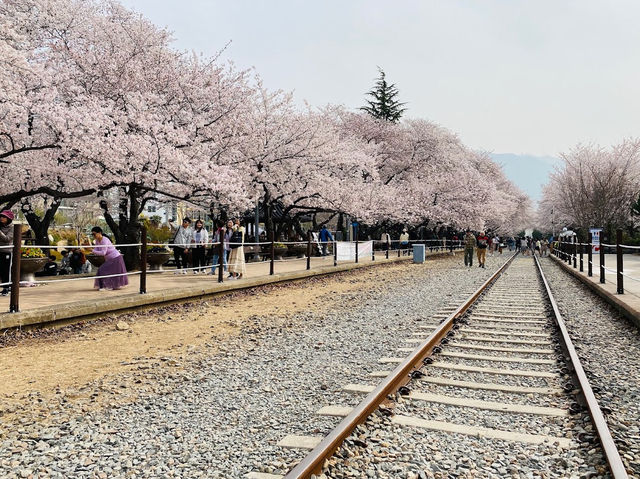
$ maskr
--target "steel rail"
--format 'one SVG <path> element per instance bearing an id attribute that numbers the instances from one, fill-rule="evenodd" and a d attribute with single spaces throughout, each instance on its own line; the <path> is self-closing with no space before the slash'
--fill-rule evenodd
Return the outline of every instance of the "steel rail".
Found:
<path id="1" fill-rule="evenodd" d="M 455 320 L 466 312 L 478 298 L 502 273 L 511 263 L 518 253 L 516 253 L 508 260 L 488 279 L 460 306 L 440 324 L 438 328 L 423 342 L 398 366 L 359 404 L 296 466 L 286 475 L 284 479 L 309 479 L 311 475 L 320 473 L 325 463 L 349 436 L 356 427 L 363 422 L 386 400 L 388 395 L 392 395 L 401 387 L 410 381 L 410 373 L 415 369 L 419 369 L 423 364 L 423 360 L 431 354 L 433 349 L 452 328 Z"/>
<path id="2" fill-rule="evenodd" d="M 545 287 L 548 298 L 553 310 L 556 324 L 561 333 L 561 337 L 566 351 L 569 357 L 588 409 L 594 426 L 597 432 L 609 466 L 613 479 L 624 479 L 629 478 L 626 470 L 611 434 L 606 421 L 597 401 L 573 344 L 557 304 L 553 296 L 548 282 L 545 276 L 538 258 L 533 256 L 542 280 Z"/>

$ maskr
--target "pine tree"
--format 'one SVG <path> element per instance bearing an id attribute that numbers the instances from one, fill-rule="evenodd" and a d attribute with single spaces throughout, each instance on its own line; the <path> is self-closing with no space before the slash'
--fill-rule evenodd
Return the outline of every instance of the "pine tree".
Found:
<path id="1" fill-rule="evenodd" d="M 398 90 L 395 84 L 388 84 L 385 78 L 385 73 L 382 69 L 378 67 L 380 75 L 376 82 L 374 88 L 366 94 L 372 97 L 372 100 L 365 100 L 369 105 L 359 108 L 376 118 L 392 122 L 398 122 L 403 113 L 406 111 L 406 108 L 401 108 L 407 103 L 402 103 L 397 100 Z"/>

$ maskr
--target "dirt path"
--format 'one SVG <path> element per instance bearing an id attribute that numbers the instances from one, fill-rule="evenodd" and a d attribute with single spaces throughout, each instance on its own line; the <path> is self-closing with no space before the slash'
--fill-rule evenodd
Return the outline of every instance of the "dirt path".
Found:
<path id="1" fill-rule="evenodd" d="M 430 267 L 403 263 L 383 265 L 373 268 L 307 280 L 297 283 L 262 287 L 209 300 L 177 304 L 153 310 L 116 316 L 88 324 L 32 333 L 7 333 L 0 340 L 0 420 L 8 422 L 14 413 L 24 414 L 24 405 L 32 409 L 38 403 L 57 398 L 62 402 L 79 399 L 99 404 L 95 397 L 96 386 L 110 393 L 108 397 L 112 400 L 117 389 L 126 389 L 126 384 L 115 385 L 119 374 L 129 371 L 134 382 L 138 370 L 146 370 L 162 363 L 191 359 L 200 354 L 212 354 L 218 351 L 226 338 L 236 335 L 255 321 L 255 317 L 273 316 L 275 322 L 301 312 L 316 312 L 340 306 L 351 293 L 374 287 L 380 288 L 391 275 L 410 275 L 415 268 Z M 125 321 L 129 326 L 128 330 L 120 331 L 115 328 L 118 321 Z M 135 391 L 127 391 L 129 399 L 135 398 Z M 440 259 L 436 263 L 446 263 L 452 259 Z"/>

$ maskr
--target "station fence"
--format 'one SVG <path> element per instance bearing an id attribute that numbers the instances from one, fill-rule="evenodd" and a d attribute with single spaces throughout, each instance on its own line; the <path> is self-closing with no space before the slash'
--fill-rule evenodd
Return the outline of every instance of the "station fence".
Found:
<path id="1" fill-rule="evenodd" d="M 626 245 L 622 244 L 622 229 L 616 229 L 616 244 L 600 243 L 599 258 L 599 281 L 602 285 L 606 283 L 605 272 L 616 273 L 616 290 L 617 294 L 624 294 L 624 279 L 626 278 L 632 281 L 640 282 L 640 278 L 636 278 L 624 273 L 624 267 L 623 254 L 624 250 L 640 250 L 640 246 Z M 588 277 L 593 277 L 593 249 L 592 234 L 589 232 L 588 243 L 582 243 L 569 241 L 565 238 L 561 238 L 553 252 L 555 256 L 573 266 L 574 269 L 579 269 L 580 272 L 584 272 L 584 255 L 587 255 L 587 273 Z M 607 268 L 605 256 L 607 250 L 616 253 L 616 269 Z"/>
<path id="2" fill-rule="evenodd" d="M 225 245 L 247 246 L 257 246 L 260 251 L 251 253 L 264 259 L 246 263 L 246 266 L 269 264 L 269 275 L 276 274 L 276 263 L 291 263 L 297 261 L 306 261 L 306 270 L 311 270 L 311 261 L 314 245 L 321 254 L 324 245 L 330 248 L 334 266 L 351 262 L 357 263 L 366 258 L 375 261 L 377 255 L 388 259 L 394 255 L 400 257 L 410 255 L 414 244 L 425 244 L 425 250 L 434 251 L 452 251 L 463 249 L 463 241 L 444 239 L 420 240 L 376 240 L 339 242 L 335 240 L 324 242 L 313 239 L 310 232 L 306 241 L 276 241 L 272 238 L 266 242 L 245 242 L 241 243 L 225 242 L 210 242 L 203 244 L 154 243 L 147 241 L 146 228 L 142 228 L 141 235 L 142 239 L 141 243 L 121 244 L 114 244 L 115 249 L 130 248 L 139 248 L 140 256 L 140 269 L 121 274 L 109 275 L 96 275 L 59 279 L 40 279 L 28 282 L 20 280 L 21 249 L 39 249 L 43 250 L 60 249 L 59 245 L 22 245 L 21 225 L 15 224 L 13 245 L 0 246 L 0 252 L 11 249 L 10 282 L 0 283 L 2 287 L 10 287 L 10 295 L 9 312 L 19 312 L 21 286 L 92 280 L 123 276 L 139 276 L 139 294 L 147 294 L 147 278 L 149 274 L 165 273 L 177 270 L 150 270 L 147 266 L 147 255 L 149 247 L 161 247 L 169 254 L 171 248 L 176 247 L 193 249 L 197 246 L 211 247 L 219 262 L 201 267 L 181 268 L 187 271 L 209 270 L 211 275 L 217 269 L 217 280 L 220 284 L 225 281 L 224 274 L 228 266 L 225 256 Z M 276 259 L 279 245 L 306 245 L 305 258 Z M 338 258 L 338 247 L 342 242 L 349 245 L 348 251 L 351 259 L 345 260 Z M 94 248 L 94 245 L 67 245 L 66 249 L 75 249 Z M 365 255 L 360 251 L 364 243 L 369 243 L 365 249 Z"/>

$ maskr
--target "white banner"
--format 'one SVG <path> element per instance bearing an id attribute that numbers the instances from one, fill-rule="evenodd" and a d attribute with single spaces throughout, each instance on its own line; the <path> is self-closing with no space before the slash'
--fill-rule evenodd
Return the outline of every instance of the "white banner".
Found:
<path id="1" fill-rule="evenodd" d="M 346 261 L 348 260 L 355 261 L 355 242 L 337 242 L 337 261 Z M 368 241 L 364 242 L 358 242 L 358 258 L 370 257 L 372 253 L 373 245 L 373 241 Z"/>

